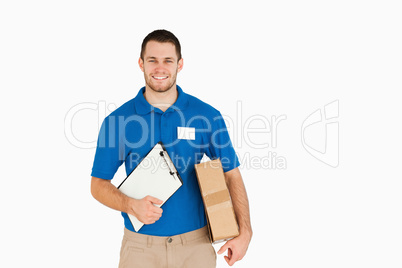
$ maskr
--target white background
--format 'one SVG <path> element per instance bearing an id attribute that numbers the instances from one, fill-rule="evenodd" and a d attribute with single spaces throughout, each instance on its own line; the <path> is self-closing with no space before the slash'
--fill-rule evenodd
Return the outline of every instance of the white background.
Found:
<path id="1" fill-rule="evenodd" d="M 277 131 L 277 146 L 260 149 L 245 143 L 242 137 L 232 137 L 238 153 L 262 158 L 272 152 L 286 159 L 286 168 L 241 166 L 249 197 L 254 235 L 247 256 L 234 267 L 320 267 L 401 267 L 402 234 L 401 155 L 400 98 L 402 65 L 401 8 L 398 1 L 248 1 L 204 1 L 196 3 L 169 1 L 144 1 L 140 4 L 133 1 L 1 1 L 0 8 L 1 165 L 2 176 L 0 192 L 1 220 L 1 267 L 117 267 L 123 226 L 120 214 L 101 205 L 90 194 L 90 178 L 94 149 L 79 148 L 65 134 L 65 118 L 75 105 L 86 103 L 91 106 L 100 104 L 113 108 L 134 97 L 144 83 L 142 74 L 137 64 L 142 39 L 154 29 L 164 28 L 173 32 L 181 41 L 185 67 L 178 77 L 178 84 L 187 92 L 211 104 L 236 122 L 240 101 L 243 124 L 238 120 L 233 129 L 240 132 L 246 119 L 258 115 L 266 117 L 285 115 L 287 119 L 280 122 Z M 312 112 L 337 99 L 339 103 L 339 165 L 334 168 L 312 157 L 303 147 L 301 141 L 301 125 Z M 70 126 L 77 140 L 89 142 L 96 140 L 100 120 L 111 111 L 100 108 L 96 110 L 88 109 L 75 115 Z M 255 144 L 271 142 L 271 133 L 260 133 L 250 137 Z M 218 256 L 218 267 L 227 267 L 222 256 Z M 254 122 L 255 127 L 265 127 L 261 120 Z M 116 180 L 125 175 L 121 168 Z"/>

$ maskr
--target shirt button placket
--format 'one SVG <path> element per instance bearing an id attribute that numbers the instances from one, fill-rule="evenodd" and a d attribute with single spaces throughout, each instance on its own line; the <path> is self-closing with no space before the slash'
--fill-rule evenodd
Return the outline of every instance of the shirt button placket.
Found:
<path id="1" fill-rule="evenodd" d="M 167 123 L 167 114 L 166 112 L 162 114 L 161 119 L 161 139 L 163 143 L 168 144 L 169 142 L 169 133 Z"/>

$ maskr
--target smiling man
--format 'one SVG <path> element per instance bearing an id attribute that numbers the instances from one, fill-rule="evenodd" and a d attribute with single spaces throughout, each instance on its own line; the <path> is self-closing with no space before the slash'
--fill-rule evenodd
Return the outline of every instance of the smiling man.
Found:
<path id="1" fill-rule="evenodd" d="M 144 73 L 145 87 L 141 88 L 136 97 L 121 106 L 104 119 L 100 132 L 92 172 L 91 190 L 93 197 L 106 206 L 122 212 L 125 226 L 119 268 L 144 267 L 216 267 L 216 254 L 208 238 L 207 222 L 203 204 L 194 169 L 194 164 L 198 164 L 204 154 L 212 158 L 220 158 L 238 222 L 240 235 L 224 244 L 217 253 L 228 252 L 224 259 L 231 265 L 242 259 L 245 255 L 252 236 L 247 195 L 239 169 L 239 162 L 231 142 L 222 116 L 218 110 L 183 91 L 176 83 L 177 74 L 183 69 L 183 62 L 179 40 L 171 32 L 164 30 L 156 30 L 148 35 L 143 41 L 139 61 L 139 67 Z M 183 181 L 183 186 L 160 207 L 154 206 L 163 202 L 151 196 L 136 200 L 123 194 L 110 182 L 120 165 L 125 164 L 126 174 L 130 173 L 153 146 L 159 141 L 163 142 Z M 127 215 L 132 214 L 145 224 L 137 233 L 135 231 Z M 196 132 L 190 138 L 177 134 L 179 129 L 192 129 Z"/>
<path id="2" fill-rule="evenodd" d="M 139 60 L 139 65 L 141 69 L 144 73 L 145 83 L 146 81 L 146 87 L 156 92 L 166 92 L 175 87 L 177 74 L 183 67 L 183 59 L 178 56 L 175 57 L 169 56 L 175 49 L 175 45 L 171 43 L 160 43 L 156 41 L 149 41 L 144 49 L 144 53 L 146 53 L 146 49 L 153 54 L 142 54 Z M 143 69 L 145 65 L 146 69 Z M 144 66 L 144 61 L 146 63 Z"/>

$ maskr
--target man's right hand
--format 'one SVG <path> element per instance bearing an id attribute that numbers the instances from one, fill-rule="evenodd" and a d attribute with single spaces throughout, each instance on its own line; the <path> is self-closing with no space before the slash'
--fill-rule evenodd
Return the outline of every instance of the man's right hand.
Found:
<path id="1" fill-rule="evenodd" d="M 162 215 L 162 209 L 154 205 L 161 205 L 163 202 L 160 200 L 151 196 L 147 196 L 142 199 L 134 199 L 129 197 L 125 195 L 121 192 L 112 184 L 110 180 L 107 180 L 95 177 L 92 177 L 91 184 L 91 192 L 95 199 L 107 206 L 113 209 L 127 213 L 133 215 L 144 224 L 150 224 L 154 223 L 159 220 Z"/>
<path id="2" fill-rule="evenodd" d="M 152 196 L 147 196 L 142 199 L 130 199 L 132 200 L 131 205 L 132 214 L 140 221 L 145 224 L 152 224 L 159 220 L 162 215 L 163 210 L 159 207 L 155 206 L 156 205 L 160 205 L 164 202 Z"/>

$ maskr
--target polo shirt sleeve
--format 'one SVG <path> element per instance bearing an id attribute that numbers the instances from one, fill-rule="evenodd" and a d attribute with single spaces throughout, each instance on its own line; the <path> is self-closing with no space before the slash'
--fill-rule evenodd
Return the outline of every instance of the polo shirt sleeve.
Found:
<path id="1" fill-rule="evenodd" d="M 124 161 L 124 158 L 121 154 L 122 151 L 120 147 L 121 146 L 116 119 L 116 116 L 109 115 L 103 122 L 98 136 L 97 146 L 93 164 L 91 176 L 103 179 L 109 180 L 113 179 L 114 175 L 118 169 Z"/>
<path id="2" fill-rule="evenodd" d="M 224 172 L 232 170 L 240 165 L 238 158 L 231 142 L 227 128 L 221 113 L 217 110 L 217 115 L 212 119 L 211 126 L 211 130 L 209 138 L 209 146 L 206 152 L 207 156 L 213 159 L 220 158 Z"/>

